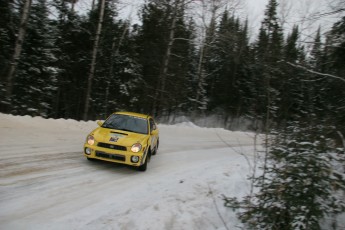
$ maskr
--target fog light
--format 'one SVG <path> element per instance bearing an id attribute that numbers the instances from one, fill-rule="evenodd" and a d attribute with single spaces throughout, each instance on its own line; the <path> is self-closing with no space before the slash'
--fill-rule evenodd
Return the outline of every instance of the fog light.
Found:
<path id="1" fill-rule="evenodd" d="M 131 159 L 132 163 L 138 163 L 139 161 L 139 156 L 132 156 Z"/>
<path id="2" fill-rule="evenodd" d="M 89 148 L 85 148 L 85 154 L 90 155 L 91 153 L 91 149 Z"/>

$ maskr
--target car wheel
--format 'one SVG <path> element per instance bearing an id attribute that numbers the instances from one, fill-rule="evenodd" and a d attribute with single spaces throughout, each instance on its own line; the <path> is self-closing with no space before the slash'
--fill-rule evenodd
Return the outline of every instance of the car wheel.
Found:
<path id="1" fill-rule="evenodd" d="M 144 164 L 138 167 L 139 171 L 146 171 L 148 162 L 150 161 L 151 153 L 149 152 L 147 156 Z"/>
<path id="2" fill-rule="evenodd" d="M 152 153 L 152 155 L 156 155 L 157 151 L 157 147 L 156 146 Z"/>
<path id="3" fill-rule="evenodd" d="M 139 171 L 146 171 L 147 169 L 147 164 L 148 160 L 146 159 L 145 163 L 143 165 L 139 166 L 138 170 L 139 168 Z"/>
<path id="4" fill-rule="evenodd" d="M 157 140 L 157 143 L 154 150 L 152 155 L 156 155 L 158 150 L 159 144 L 159 140 Z"/>
<path id="5" fill-rule="evenodd" d="M 87 157 L 87 160 L 92 161 L 94 161 L 96 159 Z"/>

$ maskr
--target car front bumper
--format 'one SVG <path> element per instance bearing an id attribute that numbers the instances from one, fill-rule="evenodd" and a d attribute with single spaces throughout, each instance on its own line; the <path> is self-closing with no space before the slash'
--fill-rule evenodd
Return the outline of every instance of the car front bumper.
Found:
<path id="1" fill-rule="evenodd" d="M 84 156 L 90 159 L 97 159 L 105 161 L 113 162 L 123 164 L 135 166 L 139 166 L 143 164 L 145 156 L 145 149 L 147 148 L 143 148 L 140 152 L 136 153 L 126 150 L 129 149 L 124 147 L 120 149 L 106 148 L 109 146 L 102 147 L 93 145 L 85 144 L 84 147 Z M 135 156 L 139 158 L 138 162 L 133 162 L 131 158 Z M 110 145 L 111 147 L 115 145 Z M 100 145 L 103 146 L 105 145 Z"/>

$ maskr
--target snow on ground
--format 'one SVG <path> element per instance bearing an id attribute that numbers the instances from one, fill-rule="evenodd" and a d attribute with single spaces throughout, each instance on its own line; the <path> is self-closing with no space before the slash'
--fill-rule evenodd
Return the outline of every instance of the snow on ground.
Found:
<path id="1" fill-rule="evenodd" d="M 166 125 L 158 125 L 160 132 L 160 148 L 158 154 L 152 157 L 146 172 L 140 172 L 126 166 L 100 161 L 88 162 L 81 152 L 86 135 L 97 126 L 96 122 L 81 122 L 60 119 L 56 120 L 25 116 L 0 115 L 0 229 L 124 229 L 179 229 L 226 229 L 222 219 L 226 222 L 227 229 L 235 229 L 239 223 L 232 210 L 223 206 L 222 194 L 229 196 L 242 196 L 248 193 L 249 184 L 246 179 L 251 170 L 246 158 L 251 159 L 253 151 L 253 133 L 233 132 L 222 129 L 203 128 L 187 123 L 172 126 Z"/>

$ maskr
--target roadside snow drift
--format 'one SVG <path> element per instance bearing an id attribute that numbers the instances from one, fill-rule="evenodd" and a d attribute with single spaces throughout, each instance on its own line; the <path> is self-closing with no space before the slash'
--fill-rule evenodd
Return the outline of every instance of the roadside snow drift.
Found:
<path id="1" fill-rule="evenodd" d="M 0 169 L 0 229 L 151 229 L 234 229 L 239 224 L 233 211 L 223 206 L 222 194 L 229 196 L 242 196 L 248 193 L 249 183 L 246 179 L 250 172 L 250 161 L 253 151 L 254 133 L 233 132 L 222 129 L 201 128 L 189 123 L 171 126 L 167 125 L 158 125 L 160 132 L 160 147 L 157 155 L 152 157 L 146 172 L 140 172 L 130 167 L 100 161 L 90 162 L 83 156 L 82 147 L 87 134 L 97 126 L 96 122 L 79 122 L 72 120 L 56 120 L 25 116 L 24 117 L 0 114 Z"/>

